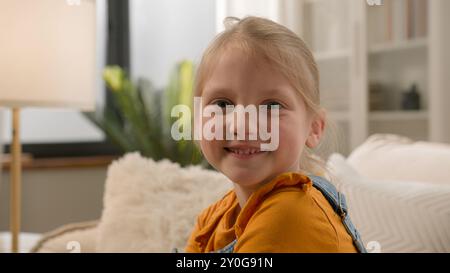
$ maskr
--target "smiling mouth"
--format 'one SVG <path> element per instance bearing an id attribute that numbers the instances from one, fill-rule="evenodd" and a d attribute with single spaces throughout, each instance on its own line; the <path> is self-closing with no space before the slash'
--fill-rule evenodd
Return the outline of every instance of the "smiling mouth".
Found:
<path id="1" fill-rule="evenodd" d="M 266 153 L 266 151 L 262 151 L 258 148 L 241 148 L 225 147 L 224 150 L 231 155 L 237 158 L 242 159 L 247 159 L 252 158 L 258 155 L 260 155 Z"/>

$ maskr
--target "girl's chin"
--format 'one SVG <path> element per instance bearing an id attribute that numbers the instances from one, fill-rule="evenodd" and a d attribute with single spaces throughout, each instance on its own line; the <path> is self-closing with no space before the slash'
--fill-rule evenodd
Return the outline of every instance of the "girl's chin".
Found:
<path id="1" fill-rule="evenodd" d="M 234 171 L 230 171 L 228 172 L 223 172 L 231 181 L 241 186 L 249 186 L 247 187 L 255 186 L 259 184 L 265 180 L 261 175 L 255 175 L 255 171 L 242 172 L 244 171 L 238 171 L 232 172 Z"/>

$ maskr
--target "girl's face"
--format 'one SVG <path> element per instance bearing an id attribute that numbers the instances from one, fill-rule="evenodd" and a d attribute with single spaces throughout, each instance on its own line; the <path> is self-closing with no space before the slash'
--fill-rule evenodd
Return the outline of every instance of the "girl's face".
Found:
<path id="1" fill-rule="evenodd" d="M 270 143 L 266 141 L 252 140 L 210 140 L 201 139 L 200 143 L 201 149 L 208 162 L 219 171 L 226 175 L 229 179 L 243 187 L 253 188 L 268 182 L 281 173 L 299 170 L 299 159 L 306 145 L 313 147 L 318 144 L 323 130 L 323 119 L 314 118 L 309 114 L 301 96 L 291 86 L 285 77 L 266 61 L 262 58 L 248 56 L 244 51 L 234 47 L 225 50 L 220 56 L 202 90 L 202 105 L 203 109 L 208 105 L 216 104 L 222 107 L 226 105 L 240 105 L 247 106 L 252 104 L 257 107 L 265 104 L 271 107 L 275 106 L 279 108 L 279 146 L 275 151 L 262 151 L 249 155 L 239 155 L 240 151 L 258 150 L 261 143 Z M 237 128 L 224 121 L 224 132 L 229 131 L 231 135 L 236 135 Z M 247 137 L 248 132 L 247 117 L 245 132 Z M 204 125 L 208 118 L 203 118 Z"/>

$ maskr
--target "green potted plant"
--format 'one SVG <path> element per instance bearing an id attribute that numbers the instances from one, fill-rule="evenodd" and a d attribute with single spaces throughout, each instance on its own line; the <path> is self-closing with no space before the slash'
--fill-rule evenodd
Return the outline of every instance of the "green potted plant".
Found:
<path id="1" fill-rule="evenodd" d="M 148 80 L 139 80 L 137 85 L 133 84 L 123 69 L 118 66 L 109 66 L 104 69 L 103 77 L 108 88 L 113 95 L 114 105 L 106 105 L 106 107 L 95 112 L 85 114 L 93 123 L 101 129 L 112 142 L 116 144 L 125 152 L 139 151 L 144 156 L 158 160 L 166 158 L 183 166 L 200 164 L 208 166 L 194 142 L 190 140 L 175 141 L 171 135 L 171 128 L 176 119 L 170 116 L 172 107 L 179 104 L 187 105 L 193 113 L 192 102 L 194 75 L 194 64 L 188 60 L 178 63 L 170 76 L 169 82 L 165 90 L 161 92 L 156 91 Z M 182 117 L 181 121 L 185 123 L 191 120 Z"/>

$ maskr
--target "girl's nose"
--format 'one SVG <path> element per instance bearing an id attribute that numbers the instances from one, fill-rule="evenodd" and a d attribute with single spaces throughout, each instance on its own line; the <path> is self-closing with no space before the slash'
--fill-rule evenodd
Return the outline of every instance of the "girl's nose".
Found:
<path id="1" fill-rule="evenodd" d="M 225 127 L 227 140 L 257 140 L 258 134 L 257 130 L 258 128 L 258 114 L 254 107 L 245 107 L 235 107 L 233 110 L 226 114 Z"/>

